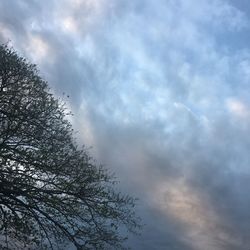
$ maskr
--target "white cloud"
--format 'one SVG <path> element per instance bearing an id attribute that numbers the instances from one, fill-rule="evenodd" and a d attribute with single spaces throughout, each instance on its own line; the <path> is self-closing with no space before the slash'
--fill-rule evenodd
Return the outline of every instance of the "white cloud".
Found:
<path id="1" fill-rule="evenodd" d="M 231 98 L 229 98 L 226 100 L 226 104 L 228 109 L 232 114 L 241 118 L 248 118 L 250 114 L 250 109 L 240 100 L 235 99 Z"/>
<path id="2" fill-rule="evenodd" d="M 27 49 L 27 53 L 29 54 L 31 58 L 34 62 L 41 63 L 45 60 L 47 60 L 47 63 L 53 63 L 53 55 L 50 50 L 49 44 L 46 41 L 46 40 L 41 37 L 37 35 L 31 35 L 29 39 L 29 43 L 26 49 Z M 48 59 L 49 57 L 49 61 Z"/>

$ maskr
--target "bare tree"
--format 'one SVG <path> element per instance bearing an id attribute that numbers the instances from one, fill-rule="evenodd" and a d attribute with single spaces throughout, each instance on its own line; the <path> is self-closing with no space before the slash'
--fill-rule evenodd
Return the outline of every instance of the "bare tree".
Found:
<path id="1" fill-rule="evenodd" d="M 134 199 L 116 192 L 114 178 L 104 169 L 95 163 L 84 148 L 79 149 L 74 140 L 72 127 L 65 117 L 67 113 L 62 103 L 54 97 L 49 91 L 47 84 L 39 75 L 35 65 L 32 65 L 6 45 L 0 45 L 0 236 L 0 246 L 4 249 L 57 249 L 61 249 L 70 242 L 78 249 L 116 249 L 123 248 L 123 242 L 126 238 L 121 232 L 125 228 L 133 233 L 138 227 L 138 220 L 134 213 Z"/>

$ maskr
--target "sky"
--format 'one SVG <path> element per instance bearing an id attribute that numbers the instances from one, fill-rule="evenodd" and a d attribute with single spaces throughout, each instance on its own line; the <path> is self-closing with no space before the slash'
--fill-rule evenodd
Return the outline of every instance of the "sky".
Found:
<path id="1" fill-rule="evenodd" d="M 246 0 L 59 0 L 53 0 L 0 0 L 0 43 L 7 42 L 33 63 L 37 64 L 41 74 L 48 82 L 53 92 L 58 98 L 68 95 L 67 102 L 74 115 L 70 119 L 77 133 L 77 139 L 88 147 L 95 159 L 116 173 L 117 179 L 120 180 L 119 189 L 138 198 L 137 212 L 145 225 L 140 236 L 131 236 L 127 244 L 134 250 L 248 250 L 250 245 L 250 111 L 250 2 Z"/>

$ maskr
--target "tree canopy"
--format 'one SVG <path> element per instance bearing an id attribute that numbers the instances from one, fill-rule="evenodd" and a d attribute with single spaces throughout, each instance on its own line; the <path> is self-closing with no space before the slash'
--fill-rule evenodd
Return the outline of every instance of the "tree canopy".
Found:
<path id="1" fill-rule="evenodd" d="M 75 141 L 72 126 L 66 118 L 67 112 L 62 102 L 54 97 L 50 92 L 47 82 L 40 77 L 37 68 L 6 45 L 0 45 L 0 248 L 5 249 L 63 249 L 66 244 L 71 243 L 78 249 L 118 249 L 124 247 L 123 242 L 127 237 L 120 232 L 128 231 L 135 232 L 138 227 L 138 220 L 134 213 L 134 199 L 116 191 L 116 184 L 113 177 L 103 167 L 96 164 L 84 147 L 80 148 Z"/>

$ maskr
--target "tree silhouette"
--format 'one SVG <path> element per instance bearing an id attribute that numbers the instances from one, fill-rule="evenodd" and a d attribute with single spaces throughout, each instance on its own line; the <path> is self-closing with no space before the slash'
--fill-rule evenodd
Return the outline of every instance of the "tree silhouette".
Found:
<path id="1" fill-rule="evenodd" d="M 134 205 L 134 199 L 116 192 L 114 178 L 104 169 L 95 163 L 84 148 L 79 149 L 74 139 L 72 127 L 66 118 L 67 112 L 61 101 L 56 99 L 49 91 L 47 84 L 39 75 L 35 65 L 29 63 L 6 45 L 0 45 L 0 236 L 0 248 L 5 249 L 62 249 L 70 242 L 78 249 L 116 249 L 123 248 L 123 241 L 127 238 L 122 233 L 125 227 L 128 231 L 135 232 L 139 226 L 133 209 Z"/>

